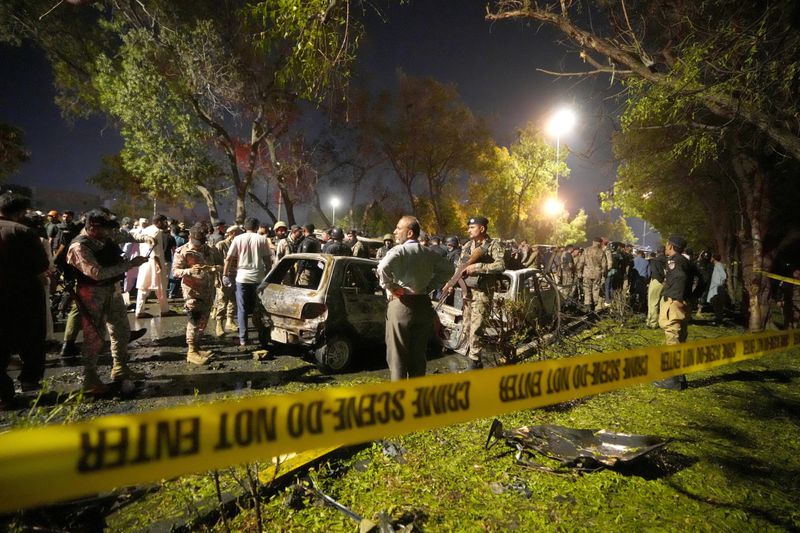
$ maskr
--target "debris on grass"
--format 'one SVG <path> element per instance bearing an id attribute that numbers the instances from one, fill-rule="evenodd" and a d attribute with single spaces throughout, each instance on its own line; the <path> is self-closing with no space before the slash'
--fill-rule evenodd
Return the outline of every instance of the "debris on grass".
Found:
<path id="1" fill-rule="evenodd" d="M 501 421 L 496 418 L 492 423 L 485 446 L 487 450 L 502 440 L 509 446 L 517 450 L 515 457 L 518 464 L 546 471 L 556 471 L 566 469 L 576 469 L 580 471 L 594 471 L 607 467 L 612 468 L 621 463 L 631 461 L 666 445 L 667 441 L 652 436 L 616 433 L 605 430 L 577 429 L 554 425 L 525 426 L 512 430 L 504 430 Z M 553 469 L 531 462 L 529 458 L 537 454 L 560 462 L 559 469 Z"/>

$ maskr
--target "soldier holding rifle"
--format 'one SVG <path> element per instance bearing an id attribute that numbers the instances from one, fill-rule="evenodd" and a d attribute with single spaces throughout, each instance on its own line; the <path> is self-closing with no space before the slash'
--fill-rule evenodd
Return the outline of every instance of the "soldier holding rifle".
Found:
<path id="1" fill-rule="evenodd" d="M 464 271 L 465 283 L 471 290 L 471 296 L 465 299 L 465 323 L 469 328 L 468 346 L 469 370 L 484 368 L 480 355 L 483 343 L 482 337 L 491 311 L 492 300 L 497 276 L 505 270 L 504 251 L 500 241 L 491 238 L 487 233 L 489 220 L 481 215 L 469 218 L 467 231 L 470 241 L 463 247 L 460 262 L 461 267 L 465 266 Z"/>

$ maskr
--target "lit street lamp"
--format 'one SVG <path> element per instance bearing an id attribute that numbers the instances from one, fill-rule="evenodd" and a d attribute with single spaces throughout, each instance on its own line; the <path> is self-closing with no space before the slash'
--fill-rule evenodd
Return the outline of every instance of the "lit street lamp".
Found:
<path id="1" fill-rule="evenodd" d="M 560 150 L 560 137 L 565 134 L 569 133 L 574 126 L 576 120 L 576 116 L 570 109 L 562 108 L 555 113 L 549 120 L 546 128 L 548 133 L 556 138 L 556 186 L 558 186 L 559 176 Z"/>
<path id="2" fill-rule="evenodd" d="M 544 204 L 544 213 L 549 217 L 554 218 L 561 214 L 564 210 L 564 203 L 554 197 L 553 197 L 546 200 Z"/>
<path id="3" fill-rule="evenodd" d="M 330 205 L 332 209 L 332 225 L 335 226 L 335 214 L 336 208 L 340 205 L 340 201 L 338 197 L 332 197 L 330 201 Z"/>

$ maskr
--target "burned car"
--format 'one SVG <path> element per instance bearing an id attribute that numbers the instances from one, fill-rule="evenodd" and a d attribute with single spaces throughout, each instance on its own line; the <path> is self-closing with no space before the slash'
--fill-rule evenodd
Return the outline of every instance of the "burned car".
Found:
<path id="1" fill-rule="evenodd" d="M 518 270 L 506 270 L 497 277 L 494 295 L 495 301 L 502 300 L 518 302 L 524 304 L 526 322 L 551 325 L 558 319 L 560 306 L 560 294 L 551 277 L 536 269 L 527 268 Z M 467 330 L 464 312 L 465 285 L 460 284 L 442 304 L 437 306 L 437 312 L 441 327 L 442 344 L 446 348 L 462 354 L 466 354 L 467 344 Z M 486 333 L 490 338 L 494 332 L 488 327 Z"/>
<path id="2" fill-rule="evenodd" d="M 259 297 L 272 323 L 271 341 L 279 344 L 305 347 L 312 351 L 318 365 L 323 372 L 342 372 L 351 367 L 355 358 L 355 348 L 360 345 L 377 345 L 384 340 L 387 301 L 375 274 L 377 260 L 317 254 L 291 254 L 281 259 L 267 276 L 259 289 Z"/>

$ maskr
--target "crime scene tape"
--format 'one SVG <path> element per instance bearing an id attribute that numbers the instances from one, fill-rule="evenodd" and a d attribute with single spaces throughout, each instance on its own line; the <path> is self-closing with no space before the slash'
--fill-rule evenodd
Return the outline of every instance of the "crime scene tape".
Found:
<path id="1" fill-rule="evenodd" d="M 800 285 L 800 280 L 793 278 L 779 275 L 770 273 L 765 271 L 755 270 L 752 272 L 763 275 L 772 279 L 778 280 L 792 284 L 796 285 Z"/>
<path id="2" fill-rule="evenodd" d="M 0 435 L 0 513 L 127 486 L 258 460 L 268 460 L 286 453 L 360 443 L 530 408 L 541 407 L 685 373 L 699 371 L 758 357 L 773 351 L 800 345 L 800 330 L 787 330 L 598 354 L 494 368 L 458 374 L 431 375 L 404 381 L 322 389 L 287 395 L 260 395 L 135 414 L 106 416 L 83 422 L 10 431 Z"/>

